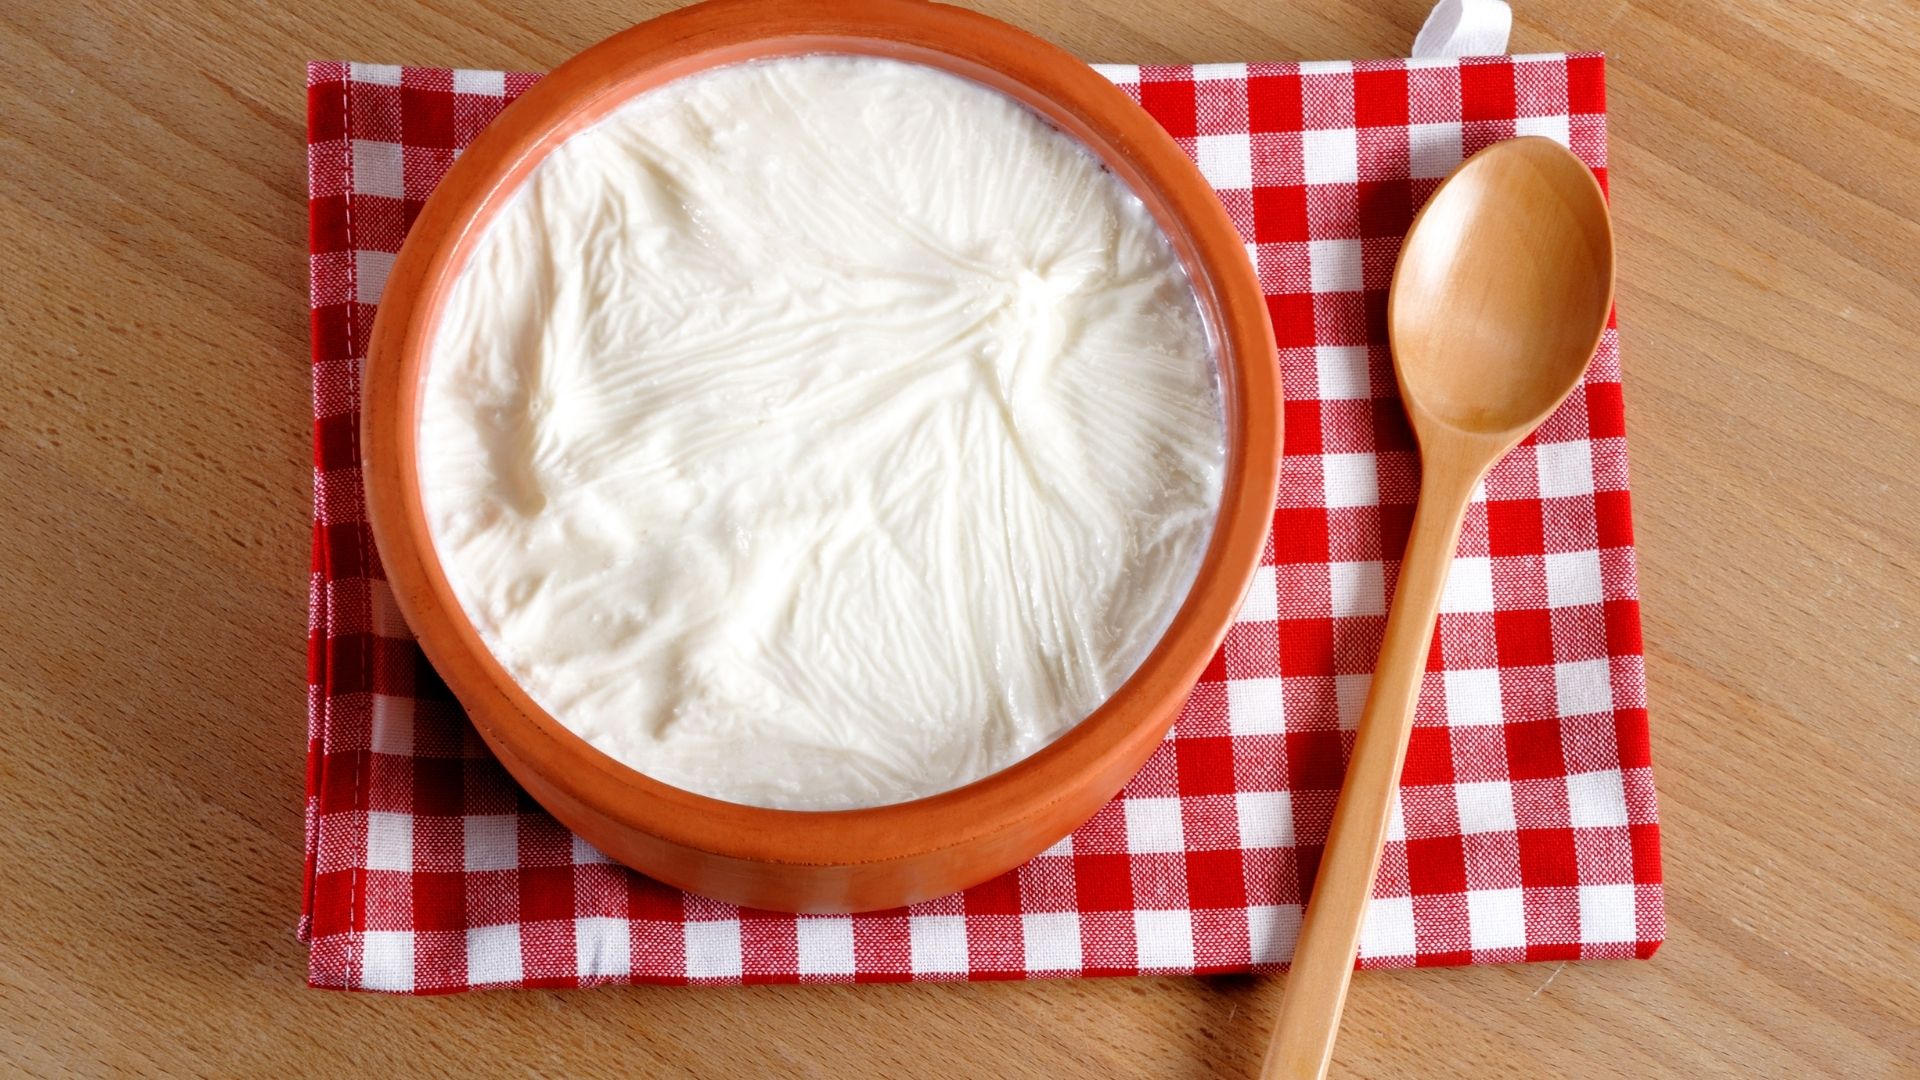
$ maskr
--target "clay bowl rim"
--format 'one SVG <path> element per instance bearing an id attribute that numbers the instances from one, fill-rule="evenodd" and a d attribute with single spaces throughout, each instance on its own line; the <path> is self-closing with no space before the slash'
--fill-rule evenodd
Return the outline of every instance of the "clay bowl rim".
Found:
<path id="1" fill-rule="evenodd" d="M 636 25 L 576 55 L 514 101 L 462 154 L 424 206 L 389 274 L 370 339 L 362 419 L 368 517 L 397 604 L 430 660 L 509 771 L 526 770 L 619 825 L 683 847 L 756 863 L 817 867 L 899 862 L 993 839 L 1067 801 L 1129 755 L 1142 760 L 1162 737 L 1223 639 L 1265 549 L 1279 471 L 1281 426 L 1279 371 L 1263 296 L 1241 240 L 1209 184 L 1159 124 L 1105 78 L 1069 53 L 1005 23 L 961 9 L 913 0 L 709 0 Z M 461 607 L 433 550 L 416 469 L 418 409 L 433 331 L 447 293 L 488 222 L 533 167 L 564 139 L 638 93 L 699 70 L 749 60 L 812 53 L 873 55 L 928 64 L 1008 93 L 1085 143 L 1143 198 L 1177 249 L 1200 297 L 1220 367 L 1227 445 L 1221 505 L 1200 570 L 1174 620 L 1137 671 L 1101 706 L 1038 752 L 966 786 L 902 803 L 847 810 L 773 810 L 706 797 L 653 779 L 594 748 L 542 710 L 493 657 Z"/>

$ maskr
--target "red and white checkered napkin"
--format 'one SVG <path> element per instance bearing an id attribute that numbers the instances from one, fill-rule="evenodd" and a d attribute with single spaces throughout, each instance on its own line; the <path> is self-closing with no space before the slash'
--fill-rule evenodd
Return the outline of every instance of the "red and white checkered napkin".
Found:
<path id="1" fill-rule="evenodd" d="M 1604 68 L 1600 56 L 1102 68 L 1193 153 L 1247 240 L 1273 315 L 1286 391 L 1286 455 L 1271 544 L 1237 623 L 1164 744 L 1122 794 L 1074 834 L 1017 871 L 970 890 L 900 911 L 810 918 L 750 911 L 676 892 L 610 863 L 536 807 L 492 760 L 416 647 L 390 597 L 364 520 L 357 423 L 364 344 L 390 265 L 416 212 L 460 149 L 536 76 L 327 62 L 309 67 L 312 322 L 316 452 L 305 912 L 300 925 L 315 986 L 424 993 L 497 985 L 905 980 L 1273 970 L 1288 961 L 1330 817 L 1409 525 L 1418 465 L 1388 366 L 1383 299 L 1397 248 L 1416 208 L 1465 153 L 1518 133 L 1552 136 L 1605 175 Z M 1610 329 L 1584 389 L 1491 473 L 1469 517 L 1447 591 L 1394 822 L 1363 939 L 1361 964 L 1376 967 L 1650 955 L 1665 932 L 1615 334 Z"/>

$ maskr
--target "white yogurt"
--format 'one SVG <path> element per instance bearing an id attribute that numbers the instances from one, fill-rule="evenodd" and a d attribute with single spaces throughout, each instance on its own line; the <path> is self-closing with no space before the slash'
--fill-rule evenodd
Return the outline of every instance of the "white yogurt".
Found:
<path id="1" fill-rule="evenodd" d="M 547 711 L 604 752 L 666 783 L 739 803 L 813 810 L 886 804 L 961 786 L 1033 753 L 1098 706 L 1139 665 L 1183 601 L 1211 532 L 1224 468 L 1221 409 L 1209 343 L 1189 282 L 1148 212 L 1086 149 L 1001 94 L 918 64 L 818 55 L 734 66 L 684 79 L 638 98 L 552 152 L 493 222 L 455 284 L 433 346 L 421 425 L 421 474 L 432 535 L 460 603 L 500 662 Z"/>

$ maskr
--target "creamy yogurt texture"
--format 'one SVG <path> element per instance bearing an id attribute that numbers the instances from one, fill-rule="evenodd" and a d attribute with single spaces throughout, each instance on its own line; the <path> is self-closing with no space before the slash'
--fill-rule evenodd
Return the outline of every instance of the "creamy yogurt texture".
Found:
<path id="1" fill-rule="evenodd" d="M 460 602 L 501 664 L 561 722 L 610 755 L 666 783 L 740 803 L 811 810 L 887 804 L 963 785 L 1032 753 L 1096 708 L 1139 665 L 1184 599 L 1212 530 L 1223 470 L 1223 423 L 1209 341 L 1188 279 L 1144 206 L 1083 147 L 1002 94 L 923 66 L 868 58 L 818 56 L 749 63 L 689 77 L 639 97 L 553 151 L 491 224 L 454 286 L 434 341 L 421 420 L 421 475 L 432 536 Z"/>

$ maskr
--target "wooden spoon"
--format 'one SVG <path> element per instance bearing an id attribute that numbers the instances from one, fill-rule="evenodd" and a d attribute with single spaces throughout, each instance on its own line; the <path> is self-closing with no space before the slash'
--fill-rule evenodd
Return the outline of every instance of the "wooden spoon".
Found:
<path id="1" fill-rule="evenodd" d="M 1404 760 L 1442 592 L 1473 489 L 1490 467 L 1544 420 L 1580 382 L 1606 325 L 1613 297 L 1614 247 L 1606 203 L 1592 172 L 1566 149 L 1546 138 L 1524 137 L 1498 143 L 1472 156 L 1437 190 L 1412 224 L 1395 269 L 1389 300 L 1389 333 L 1397 379 L 1424 464 L 1419 499 L 1374 675 L 1261 1077 L 1267 1080 L 1325 1077 Z"/>

